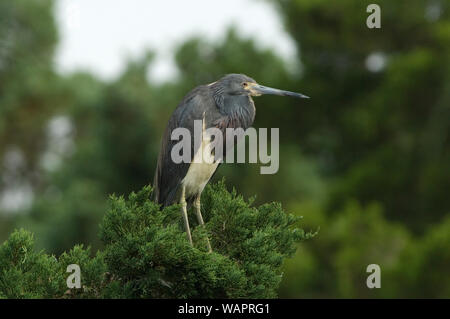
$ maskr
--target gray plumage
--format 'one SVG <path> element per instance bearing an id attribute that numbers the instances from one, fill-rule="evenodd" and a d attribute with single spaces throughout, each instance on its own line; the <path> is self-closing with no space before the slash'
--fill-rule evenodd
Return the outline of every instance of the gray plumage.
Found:
<path id="1" fill-rule="evenodd" d="M 217 82 L 209 85 L 202 85 L 197 87 L 187 94 L 175 110 L 170 118 L 162 139 L 161 145 L 154 182 L 154 186 L 155 200 L 164 206 L 170 205 L 177 201 L 176 195 L 179 190 L 180 184 L 189 169 L 190 163 L 174 163 L 171 159 L 171 152 L 173 145 L 178 142 L 170 139 L 171 134 L 174 129 L 180 127 L 186 128 L 193 132 L 194 128 L 194 120 L 202 120 L 205 114 L 205 120 L 206 128 L 215 127 L 224 130 L 228 127 L 241 127 L 244 129 L 248 128 L 253 122 L 255 115 L 255 106 L 249 95 L 235 96 L 230 96 L 231 90 L 226 90 L 230 85 L 230 81 L 242 81 L 255 82 L 254 80 L 244 75 L 231 74 L 226 76 Z M 197 151 L 192 140 L 191 147 L 191 156 L 193 157 Z M 191 204 L 193 197 L 185 199 Z"/>
<path id="2" fill-rule="evenodd" d="M 187 219 L 186 206 L 197 202 L 197 216 L 201 225 L 203 222 L 200 211 L 200 198 L 202 190 L 217 169 L 218 163 L 212 164 L 174 163 L 171 158 L 172 147 L 179 141 L 171 141 L 171 135 L 173 130 L 180 127 L 187 128 L 191 133 L 192 138 L 191 145 L 191 162 L 199 149 L 194 149 L 194 120 L 203 120 L 205 128 L 215 127 L 222 131 L 225 144 L 225 128 L 241 128 L 246 129 L 252 125 L 255 117 L 255 106 L 251 96 L 258 96 L 264 94 L 272 94 L 308 98 L 302 94 L 265 87 L 258 84 L 251 78 L 242 74 L 228 74 L 219 80 L 207 85 L 201 85 L 195 88 L 186 95 L 171 116 L 162 139 L 154 180 L 154 200 L 163 206 L 167 206 L 176 203 L 181 203 L 184 208 L 183 214 L 189 239 L 192 243 Z"/>

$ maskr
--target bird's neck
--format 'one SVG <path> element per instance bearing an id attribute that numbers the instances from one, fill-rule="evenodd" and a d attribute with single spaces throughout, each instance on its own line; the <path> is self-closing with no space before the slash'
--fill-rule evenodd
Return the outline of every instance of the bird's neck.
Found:
<path id="1" fill-rule="evenodd" d="M 220 99 L 220 103 L 216 103 L 218 107 L 220 112 L 225 115 L 229 118 L 229 123 L 233 123 L 232 127 L 241 127 L 245 129 L 251 126 L 254 120 L 255 114 L 255 107 L 253 101 L 250 96 L 243 95 L 235 96 L 229 96 L 225 95 Z"/>

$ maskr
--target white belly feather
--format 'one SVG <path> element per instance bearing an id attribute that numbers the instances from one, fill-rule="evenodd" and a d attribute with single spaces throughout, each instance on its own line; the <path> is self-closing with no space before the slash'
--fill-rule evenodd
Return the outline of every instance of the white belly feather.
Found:
<path id="1" fill-rule="evenodd" d="M 214 161 L 214 154 L 212 154 L 211 137 L 205 134 L 205 123 L 203 118 L 202 147 L 199 148 L 190 164 L 188 171 L 181 184 L 185 189 L 185 193 L 186 197 L 196 195 L 201 193 L 219 165 L 219 161 Z"/>

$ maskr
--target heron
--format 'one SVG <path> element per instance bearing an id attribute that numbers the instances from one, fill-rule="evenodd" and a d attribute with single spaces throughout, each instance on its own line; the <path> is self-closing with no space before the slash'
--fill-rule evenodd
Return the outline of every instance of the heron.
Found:
<path id="1" fill-rule="evenodd" d="M 201 120 L 203 132 L 212 127 L 221 130 L 224 134 L 227 128 L 241 128 L 245 130 L 252 125 L 255 118 L 256 109 L 252 97 L 268 94 L 301 98 L 309 98 L 308 96 L 298 93 L 272 88 L 258 84 L 253 78 L 243 74 L 227 74 L 217 81 L 196 87 L 187 94 L 171 115 L 162 138 L 154 180 L 154 200 L 163 207 L 175 204 L 181 204 L 181 212 L 187 237 L 192 247 L 193 246 L 187 211 L 190 206 L 194 205 L 199 226 L 204 227 L 204 222 L 201 212 L 201 193 L 216 171 L 222 159 L 215 158 L 211 161 L 194 161 L 195 158 L 202 157 L 200 150 L 210 145 L 211 139 L 202 138 L 201 147 L 191 140 L 191 162 L 176 163 L 171 157 L 171 152 L 175 142 L 171 137 L 172 132 L 179 127 L 186 128 L 193 134 L 195 120 Z M 213 250 L 207 237 L 207 247 L 209 253 Z"/>

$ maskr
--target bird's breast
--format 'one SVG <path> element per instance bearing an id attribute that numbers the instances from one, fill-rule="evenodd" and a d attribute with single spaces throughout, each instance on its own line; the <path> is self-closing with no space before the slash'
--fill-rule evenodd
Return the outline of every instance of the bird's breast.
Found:
<path id="1" fill-rule="evenodd" d="M 203 127 L 201 147 L 198 148 L 191 162 L 187 173 L 182 182 L 182 186 L 185 187 L 186 197 L 194 196 L 200 194 L 214 173 L 220 162 L 216 160 L 213 152 L 211 140 L 211 136 L 207 135 L 205 129 L 205 121 L 203 118 Z"/>
<path id="2" fill-rule="evenodd" d="M 211 164 L 207 163 L 191 163 L 190 168 L 189 166 L 188 172 L 182 182 L 182 185 L 185 187 L 186 197 L 189 197 L 197 195 L 201 193 L 208 182 L 216 170 L 219 163 L 215 163 Z"/>

